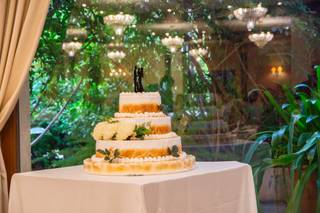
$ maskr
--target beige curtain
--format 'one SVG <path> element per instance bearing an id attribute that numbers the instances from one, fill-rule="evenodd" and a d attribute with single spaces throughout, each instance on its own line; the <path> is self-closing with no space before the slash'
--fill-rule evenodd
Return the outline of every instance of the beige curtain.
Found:
<path id="1" fill-rule="evenodd" d="M 29 68 L 35 53 L 45 20 L 50 0 L 0 0 L 0 131 L 2 130 L 17 102 L 18 96 L 21 88 L 28 75 Z M 0 152 L 0 213 L 7 213 L 7 206 L 8 198 L 6 174 L 1 149 Z"/>

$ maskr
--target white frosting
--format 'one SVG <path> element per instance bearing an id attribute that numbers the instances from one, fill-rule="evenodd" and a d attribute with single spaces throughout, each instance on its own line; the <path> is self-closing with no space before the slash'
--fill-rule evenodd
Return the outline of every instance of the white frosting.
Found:
<path id="1" fill-rule="evenodd" d="M 164 117 L 144 117 L 126 118 L 117 118 L 115 119 L 121 121 L 125 122 L 129 122 L 132 123 L 137 124 L 150 123 L 151 126 L 161 126 L 166 125 L 164 126 L 169 126 L 171 130 L 171 118 L 168 116 Z"/>
<path id="2" fill-rule="evenodd" d="M 94 162 L 103 162 L 104 160 L 104 158 L 99 158 L 95 156 L 97 155 L 92 155 L 91 160 Z"/>
<path id="3" fill-rule="evenodd" d="M 107 140 L 103 141 L 101 140 L 97 141 L 96 146 L 96 150 L 101 149 L 103 150 L 112 148 L 121 150 L 136 149 L 146 149 L 144 150 L 153 149 L 160 149 L 175 146 L 173 145 L 180 146 L 181 146 L 181 139 L 178 135 L 177 137 L 165 138 L 160 139 L 156 140 L 127 140 L 123 141 Z"/>
<path id="4" fill-rule="evenodd" d="M 160 139 L 173 138 L 177 137 L 177 134 L 174 132 L 169 132 L 171 133 L 163 134 L 154 134 L 146 135 L 144 139 L 147 140 L 155 140 Z"/>
<path id="5" fill-rule="evenodd" d="M 184 159 L 188 156 L 187 155 L 185 152 L 181 152 L 183 153 L 178 157 L 171 156 L 171 155 L 159 157 L 154 157 L 136 158 L 118 158 L 113 160 L 113 163 L 134 163 L 151 162 L 156 162 L 174 160 L 180 159 Z M 92 161 L 97 163 L 105 161 L 104 160 L 104 158 L 97 158 L 94 154 L 91 158 Z"/>
<path id="6" fill-rule="evenodd" d="M 153 112 L 137 113 L 122 113 L 118 112 L 114 114 L 115 118 L 130 118 L 151 117 L 166 117 L 166 115 L 162 112 Z"/>
<path id="7" fill-rule="evenodd" d="M 159 93 L 160 92 L 144 92 L 142 93 L 120 93 L 119 101 L 119 105 L 120 107 L 125 104 L 154 104 L 161 105 L 161 97 Z"/>

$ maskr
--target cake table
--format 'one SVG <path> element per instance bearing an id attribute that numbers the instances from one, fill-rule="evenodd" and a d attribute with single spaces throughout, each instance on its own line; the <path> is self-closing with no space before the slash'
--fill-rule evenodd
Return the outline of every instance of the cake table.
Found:
<path id="1" fill-rule="evenodd" d="M 10 193 L 9 208 L 9 213 L 87 213 L 91 212 L 118 213 L 227 213 L 257 213 L 256 200 L 253 179 L 250 166 L 237 162 L 230 161 L 228 162 L 198 162 L 195 169 L 190 171 L 166 175 L 134 176 L 103 176 L 88 174 L 84 172 L 82 166 L 70 167 L 16 174 L 12 178 Z"/>

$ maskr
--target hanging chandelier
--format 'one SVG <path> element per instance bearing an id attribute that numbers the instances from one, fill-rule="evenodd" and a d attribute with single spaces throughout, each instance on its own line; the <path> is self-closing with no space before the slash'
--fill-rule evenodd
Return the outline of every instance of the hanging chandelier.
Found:
<path id="1" fill-rule="evenodd" d="M 263 48 L 266 44 L 272 40 L 274 36 L 272 33 L 268 32 L 266 33 L 262 32 L 260 33 L 250 34 L 248 38 L 249 38 L 250 41 L 255 43 L 259 48 Z"/>
<path id="2" fill-rule="evenodd" d="M 161 38 L 161 43 L 169 49 L 171 53 L 177 52 L 176 51 L 177 49 L 181 47 L 184 41 L 184 39 L 178 36 L 173 37 L 169 36 L 167 37 L 166 37 L 162 39 Z"/>
<path id="3" fill-rule="evenodd" d="M 203 57 L 208 53 L 208 50 L 203 48 L 195 48 L 197 49 L 193 49 L 189 51 L 189 54 L 197 60 L 199 60 Z"/>
<path id="4" fill-rule="evenodd" d="M 78 28 L 72 27 L 70 28 L 68 28 L 66 32 L 66 35 L 69 36 L 73 37 L 74 40 L 78 40 L 78 38 L 83 37 L 87 37 L 87 33 L 86 29 L 82 28 Z"/>
<path id="5" fill-rule="evenodd" d="M 124 47 L 124 43 L 120 42 L 112 42 L 107 45 L 109 48 L 115 48 L 113 47 L 118 48 Z"/>
<path id="6" fill-rule="evenodd" d="M 119 50 L 121 51 L 116 50 L 118 51 L 112 51 L 108 52 L 107 56 L 111 59 L 111 60 L 120 62 L 126 55 L 123 51 Z"/>
<path id="7" fill-rule="evenodd" d="M 119 14 L 115 15 L 109 15 L 104 17 L 104 23 L 108 25 L 112 26 L 115 31 L 116 35 L 121 36 L 128 25 L 132 24 L 132 23 L 134 20 L 134 16 L 133 16 L 129 14 L 123 14 L 121 11 Z"/>
<path id="8" fill-rule="evenodd" d="M 62 46 L 62 48 L 69 56 L 70 57 L 74 57 L 76 52 L 81 48 L 82 44 L 81 42 L 75 42 L 71 41 L 73 42 L 64 42 Z"/>
<path id="9" fill-rule="evenodd" d="M 255 26 L 256 22 L 260 19 L 265 16 L 268 10 L 267 8 L 263 7 L 262 6 L 260 2 L 257 7 L 251 8 L 239 8 L 233 11 L 234 16 L 239 20 L 243 21 L 247 23 L 247 27 L 248 31 L 252 31 L 252 30 Z"/>

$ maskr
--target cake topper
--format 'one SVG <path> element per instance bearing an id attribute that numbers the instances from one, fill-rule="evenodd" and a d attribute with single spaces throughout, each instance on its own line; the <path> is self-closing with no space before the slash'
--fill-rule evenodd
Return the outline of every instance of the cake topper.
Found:
<path id="1" fill-rule="evenodd" d="M 142 83 L 142 78 L 144 77 L 143 68 L 139 68 L 136 66 L 135 65 L 134 72 L 134 91 L 137 92 L 144 92 L 144 89 Z"/>

